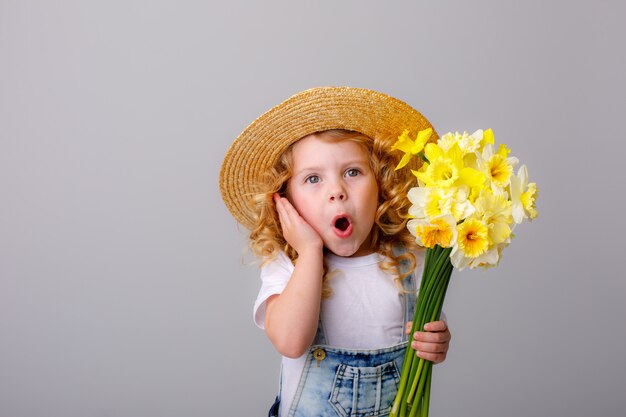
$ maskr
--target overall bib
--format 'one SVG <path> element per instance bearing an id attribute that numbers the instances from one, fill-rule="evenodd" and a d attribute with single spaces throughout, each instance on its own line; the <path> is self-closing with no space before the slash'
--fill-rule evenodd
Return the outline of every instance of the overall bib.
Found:
<path id="1" fill-rule="evenodd" d="M 290 409 L 283 410 L 283 416 L 292 417 L 382 417 L 388 415 L 393 404 L 400 378 L 408 336 L 404 331 L 407 322 L 413 319 L 416 300 L 414 279 L 412 274 L 403 281 L 404 288 L 410 292 L 402 295 L 403 313 L 402 341 L 398 344 L 387 348 L 377 349 L 346 349 L 333 347 L 326 344 L 326 337 L 323 325 L 320 318 L 314 343 L 308 351 L 304 368 Z M 280 399 L 278 396 L 269 413 L 269 417 L 277 416 Z M 401 270 L 406 266 L 401 264 Z"/>

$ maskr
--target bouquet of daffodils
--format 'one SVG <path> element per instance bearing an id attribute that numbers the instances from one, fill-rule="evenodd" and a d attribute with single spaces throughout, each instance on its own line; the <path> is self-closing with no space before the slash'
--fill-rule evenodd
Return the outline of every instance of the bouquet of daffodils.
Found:
<path id="1" fill-rule="evenodd" d="M 432 128 L 418 132 L 415 140 L 410 139 L 408 130 L 403 133 L 391 148 L 405 153 L 395 170 L 405 167 L 412 157 L 420 157 L 424 162 L 419 171 L 412 170 L 418 185 L 409 191 L 408 196 L 411 204 L 407 226 L 419 245 L 427 248 L 421 284 L 411 333 L 424 330 L 424 324 L 439 319 L 446 291 L 453 268 L 459 269 L 496 266 L 513 236 L 514 227 L 525 219 L 533 220 L 537 215 L 535 204 L 537 190 L 536 183 L 528 183 L 527 167 L 522 165 L 514 175 L 518 159 L 509 155 L 511 151 L 503 143 L 495 150 L 493 130 L 478 130 L 471 134 L 447 133 L 435 143 L 427 143 L 432 135 Z M 428 416 L 432 362 L 417 357 L 409 342 L 405 354 L 400 383 L 390 416 Z"/>

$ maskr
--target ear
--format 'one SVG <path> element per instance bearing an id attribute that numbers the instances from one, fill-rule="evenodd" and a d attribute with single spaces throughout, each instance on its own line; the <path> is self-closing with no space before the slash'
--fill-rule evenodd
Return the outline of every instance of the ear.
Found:
<path id="1" fill-rule="evenodd" d="M 293 201 L 289 186 L 291 181 L 291 177 L 290 179 L 286 181 L 283 185 L 280 190 L 280 193 L 281 197 L 286 197 L 293 206 Z"/>

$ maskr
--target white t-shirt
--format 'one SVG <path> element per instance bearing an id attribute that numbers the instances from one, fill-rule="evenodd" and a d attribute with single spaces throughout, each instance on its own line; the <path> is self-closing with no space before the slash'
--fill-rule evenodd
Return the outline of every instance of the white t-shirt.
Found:
<path id="1" fill-rule="evenodd" d="M 399 291 L 394 282 L 395 276 L 390 275 L 379 267 L 379 263 L 385 259 L 382 255 L 374 253 L 366 256 L 350 258 L 329 254 L 325 256 L 329 271 L 337 271 L 330 276 L 328 283 L 333 292 L 331 296 L 322 300 L 321 314 L 328 345 L 353 349 L 374 349 L 392 346 L 401 342 L 403 334 L 403 310 Z M 264 330 L 266 303 L 269 296 L 282 293 L 295 267 L 284 253 L 280 252 L 275 260 L 265 265 L 261 270 L 262 285 L 254 306 L 254 320 L 257 326 Z M 290 409 L 306 359 L 306 353 L 297 359 L 282 357 L 282 386 L 280 410 L 279 415 Z M 421 278 L 424 251 L 416 252 L 417 263 L 414 275 L 417 288 Z"/>

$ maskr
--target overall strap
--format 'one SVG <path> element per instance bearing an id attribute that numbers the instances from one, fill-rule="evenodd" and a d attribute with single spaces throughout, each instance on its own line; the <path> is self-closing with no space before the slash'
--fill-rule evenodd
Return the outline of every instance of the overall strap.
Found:
<path id="1" fill-rule="evenodd" d="M 318 320 L 318 325 L 316 335 L 313 344 L 318 345 L 328 345 L 326 335 L 323 324 L 321 318 L 321 310 L 320 312 L 320 316 Z"/>
<path id="2" fill-rule="evenodd" d="M 401 300 L 403 307 L 403 317 L 402 338 L 402 342 L 408 341 L 408 336 L 404 331 L 408 322 L 413 320 L 415 312 L 417 288 L 414 276 L 415 276 L 415 271 L 414 271 L 402 281 L 402 287 L 405 292 L 400 295 Z M 399 272 L 403 274 L 409 271 L 410 265 L 410 261 L 406 259 L 400 260 L 399 268 Z M 398 256 L 406 251 L 404 247 L 396 245 L 393 249 L 394 256 Z"/>
<path id="3" fill-rule="evenodd" d="M 402 302 L 404 306 L 403 321 L 403 335 L 402 340 L 403 342 L 408 340 L 408 335 L 404 331 L 408 322 L 414 319 L 415 310 L 417 297 L 416 296 L 416 287 L 415 285 L 414 272 L 407 277 L 403 281 L 403 288 L 409 292 L 401 295 Z"/>

